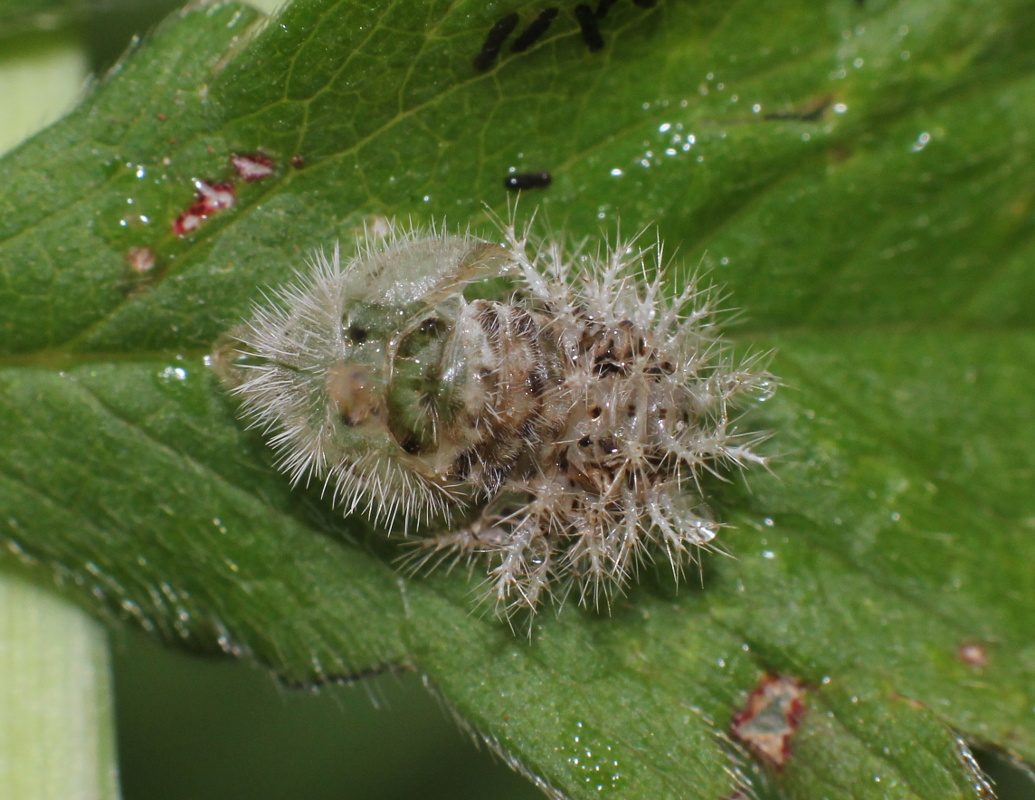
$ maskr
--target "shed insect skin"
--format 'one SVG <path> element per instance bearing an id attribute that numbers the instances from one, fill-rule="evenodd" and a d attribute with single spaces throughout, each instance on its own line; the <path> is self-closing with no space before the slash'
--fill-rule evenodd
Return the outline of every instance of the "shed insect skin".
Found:
<path id="1" fill-rule="evenodd" d="M 640 565 L 663 554 L 676 574 L 715 538 L 722 525 L 712 519 L 697 483 L 702 472 L 767 463 L 755 448 L 764 437 L 738 431 L 734 409 L 747 394 L 774 380 L 753 360 L 735 364 L 717 335 L 714 296 L 691 281 L 676 298 L 667 298 L 659 246 L 642 250 L 625 241 L 596 253 L 580 249 L 573 257 L 555 242 L 535 244 L 507 223 L 499 243 L 432 230 L 390 229 L 386 238 L 362 246 L 354 257 L 313 255 L 310 271 L 278 291 L 243 324 L 223 336 L 210 360 L 219 378 L 240 404 L 244 418 L 267 434 L 283 471 L 296 483 L 318 483 L 347 514 L 359 510 L 390 527 L 397 516 L 425 534 L 414 538 L 409 557 L 414 568 L 487 561 L 487 596 L 502 617 L 536 611 L 549 596 L 575 594 L 583 604 L 605 605 L 634 578 Z M 503 276 L 514 288 L 505 300 L 467 299 L 465 289 Z"/>

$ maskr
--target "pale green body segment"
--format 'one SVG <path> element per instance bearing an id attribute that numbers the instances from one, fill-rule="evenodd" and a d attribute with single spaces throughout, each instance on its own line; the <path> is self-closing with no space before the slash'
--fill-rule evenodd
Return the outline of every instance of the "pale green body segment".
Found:
<path id="1" fill-rule="evenodd" d="M 391 250 L 369 249 L 344 266 L 337 248 L 330 260 L 318 253 L 311 274 L 279 293 L 277 306 L 259 308 L 252 320 L 224 337 L 215 359 L 218 373 L 257 424 L 275 434 L 270 442 L 281 454 L 279 465 L 297 481 L 320 479 L 333 489 L 334 499 L 352 509 L 363 505 L 375 518 L 393 518 L 397 511 L 420 522 L 441 514 L 449 503 L 470 499 L 473 493 L 444 474 L 451 452 L 438 452 L 446 443 L 437 431 L 460 411 L 470 366 L 462 340 L 463 287 L 475 279 L 498 275 L 512 259 L 506 249 L 466 237 L 446 236 L 422 239 L 411 235 L 396 236 Z"/>

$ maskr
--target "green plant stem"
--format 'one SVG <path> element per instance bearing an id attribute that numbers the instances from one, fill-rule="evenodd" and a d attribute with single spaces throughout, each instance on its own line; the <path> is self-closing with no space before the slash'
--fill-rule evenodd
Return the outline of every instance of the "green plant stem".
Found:
<path id="1" fill-rule="evenodd" d="M 115 763 L 108 642 L 105 630 L 82 610 L 56 594 L 15 574 L 0 574 L 0 796 L 9 798 L 97 800 L 118 797 Z"/>
<path id="2" fill-rule="evenodd" d="M 113 724 L 108 638 L 103 628 L 80 607 L 10 569 L 0 570 L 0 797 L 29 800 L 113 800 L 118 797 Z M 0 61 L 0 153 L 67 111 L 80 93 L 86 76 L 86 56 L 77 40 L 65 33 L 30 35 L 5 44 Z"/>

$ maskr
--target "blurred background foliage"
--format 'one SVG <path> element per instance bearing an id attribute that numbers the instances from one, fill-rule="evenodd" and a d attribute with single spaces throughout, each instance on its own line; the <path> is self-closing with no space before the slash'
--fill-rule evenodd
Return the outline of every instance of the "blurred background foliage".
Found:
<path id="1" fill-rule="evenodd" d="M 511 771 L 484 748 L 476 748 L 413 674 L 386 675 L 352 686 L 327 688 L 315 694 L 284 688 L 263 672 L 239 663 L 194 657 L 164 648 L 139 634 L 119 635 L 113 655 L 121 779 L 124 800 L 202 800 L 298 798 L 309 800 L 400 800 L 405 797 L 426 800 L 484 799 L 517 800 L 543 797 L 529 782 Z"/>

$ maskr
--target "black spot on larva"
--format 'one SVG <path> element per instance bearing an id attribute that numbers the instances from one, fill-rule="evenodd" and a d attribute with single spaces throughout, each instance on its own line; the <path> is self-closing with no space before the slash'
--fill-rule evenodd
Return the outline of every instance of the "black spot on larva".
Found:
<path id="1" fill-rule="evenodd" d="M 609 437 L 598 441 L 598 445 L 602 452 L 606 454 L 612 454 L 618 452 L 618 449 L 614 442 L 614 440 Z"/>
<path id="2" fill-rule="evenodd" d="M 432 317 L 423 321 L 419 328 L 419 333 L 427 335 L 437 335 L 443 333 L 447 327 L 444 321 L 436 317 Z"/>
<path id="3" fill-rule="evenodd" d="M 594 406 L 589 409 L 589 414 L 592 419 L 598 419 L 602 413 L 602 409 L 598 406 Z"/>
<path id="4" fill-rule="evenodd" d="M 487 485 L 491 487 L 491 491 L 496 491 L 506 478 L 508 473 L 502 468 L 494 465 L 486 467 L 483 473 L 483 477 Z"/>
<path id="5" fill-rule="evenodd" d="M 501 18 L 492 26 L 487 35 L 480 52 L 473 61 L 474 68 L 479 71 L 485 71 L 493 66 L 505 41 L 516 27 L 519 21 L 519 15 L 515 12 Z"/>
<path id="6" fill-rule="evenodd" d="M 523 52 L 528 49 L 540 38 L 544 35 L 558 14 L 558 8 L 552 7 L 544 10 L 516 39 L 511 48 L 512 52 Z"/>
<path id="7" fill-rule="evenodd" d="M 627 407 L 627 416 L 630 418 L 635 418 L 637 411 L 637 406 L 634 404 L 629 404 Z"/>
<path id="8" fill-rule="evenodd" d="M 520 191 L 548 187 L 552 181 L 552 175 L 548 172 L 542 172 L 511 174 L 507 175 L 504 179 L 504 188 L 514 191 Z"/>
<path id="9" fill-rule="evenodd" d="M 362 343 L 366 341 L 368 337 L 368 333 L 366 329 L 355 325 L 353 325 L 348 328 L 347 333 L 349 340 L 355 343 Z"/>
<path id="10" fill-rule="evenodd" d="M 644 370 L 645 374 L 659 380 L 664 376 L 673 374 L 675 370 L 674 364 L 666 360 L 659 363 L 653 363 Z"/>
<path id="11" fill-rule="evenodd" d="M 480 311 L 477 318 L 486 336 L 492 341 L 498 344 L 501 325 L 498 312 L 494 305 L 490 304 L 485 304 Z"/>
<path id="12" fill-rule="evenodd" d="M 521 441 L 526 442 L 536 442 L 541 438 L 538 433 L 537 429 L 538 419 L 533 416 L 525 420 L 518 429 L 518 436 Z"/>
<path id="13" fill-rule="evenodd" d="M 399 444 L 405 452 L 411 455 L 415 455 L 421 453 L 421 444 L 419 439 L 414 436 L 408 436 Z"/>
<path id="14" fill-rule="evenodd" d="M 592 440 L 589 436 L 585 436 L 579 440 L 578 445 L 583 448 L 587 448 L 592 444 Z"/>
<path id="15" fill-rule="evenodd" d="M 455 460 L 450 470 L 451 475 L 461 480 L 465 479 L 470 475 L 475 459 L 475 452 L 470 449 L 461 453 Z"/>
<path id="16" fill-rule="evenodd" d="M 595 374 L 599 376 L 616 375 L 627 376 L 630 372 L 628 365 L 612 359 L 612 358 L 599 357 L 595 360 L 594 367 Z"/>
<path id="17" fill-rule="evenodd" d="M 545 387 L 544 376 L 538 371 L 534 370 L 529 373 L 527 380 L 527 383 L 529 391 L 534 397 L 540 397 Z"/>
<path id="18" fill-rule="evenodd" d="M 520 336 L 530 340 L 533 333 L 537 332 L 537 326 L 529 313 L 521 309 L 517 309 L 513 316 L 513 321 L 515 332 Z"/>
<path id="19" fill-rule="evenodd" d="M 604 48 L 605 44 L 599 28 L 597 17 L 592 9 L 586 4 L 578 4 L 574 10 L 576 19 L 580 27 L 583 40 L 591 52 L 596 52 Z"/>

